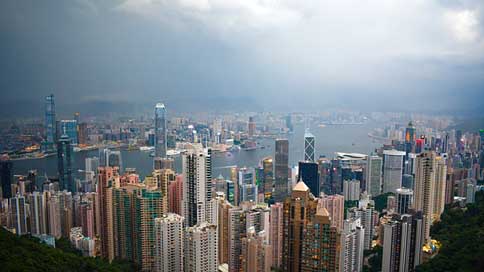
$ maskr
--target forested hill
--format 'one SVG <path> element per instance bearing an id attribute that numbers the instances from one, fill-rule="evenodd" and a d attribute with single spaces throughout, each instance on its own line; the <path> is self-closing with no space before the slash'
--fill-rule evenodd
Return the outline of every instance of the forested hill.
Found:
<path id="1" fill-rule="evenodd" d="M 133 267 L 129 264 L 109 263 L 98 258 L 93 258 L 83 257 L 71 252 L 66 252 L 60 249 L 50 247 L 42 243 L 36 238 L 25 236 L 19 237 L 0 227 L 0 271 L 132 271 Z"/>
<path id="2" fill-rule="evenodd" d="M 443 214 L 441 222 L 435 224 L 431 230 L 431 237 L 443 243 L 439 254 L 429 261 L 418 267 L 417 271 L 421 272 L 436 271 L 484 271 L 484 192 L 481 191 L 476 194 L 476 203 L 467 205 L 466 209 L 462 209 L 457 207 L 447 208 Z"/>

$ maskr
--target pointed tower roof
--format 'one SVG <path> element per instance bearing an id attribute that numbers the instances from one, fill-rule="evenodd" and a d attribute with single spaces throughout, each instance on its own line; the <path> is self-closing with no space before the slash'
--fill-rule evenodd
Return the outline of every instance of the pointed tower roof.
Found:
<path id="1" fill-rule="evenodd" d="M 309 188 L 302 180 L 300 181 L 294 186 L 293 191 L 303 191 L 301 192 L 309 191 Z"/>
<path id="2" fill-rule="evenodd" d="M 330 215 L 326 208 L 324 207 L 322 207 L 318 209 L 317 214 L 322 216 L 326 216 L 329 217 Z"/>

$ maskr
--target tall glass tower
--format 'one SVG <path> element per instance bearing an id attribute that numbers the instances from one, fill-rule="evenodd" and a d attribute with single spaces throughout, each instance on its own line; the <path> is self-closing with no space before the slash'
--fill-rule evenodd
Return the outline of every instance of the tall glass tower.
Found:
<path id="1" fill-rule="evenodd" d="M 164 103 L 157 103 L 155 107 L 155 157 L 166 157 L 167 145 L 167 130 L 166 111 Z"/>
<path id="2" fill-rule="evenodd" d="M 315 148 L 315 139 L 314 135 L 310 133 L 308 129 L 307 129 L 304 135 L 304 161 L 309 162 L 314 162 Z"/>
<path id="3" fill-rule="evenodd" d="M 44 141 L 42 146 L 44 152 L 50 152 L 54 150 L 54 146 L 56 130 L 56 123 L 55 102 L 54 95 L 52 94 L 50 95 L 45 97 L 45 136 Z"/>
<path id="4" fill-rule="evenodd" d="M 70 138 L 65 134 L 63 134 L 57 143 L 57 160 L 58 164 L 59 184 L 61 190 L 66 190 L 72 192 L 76 192 L 76 188 L 73 179 L 72 173 L 72 169 L 73 163 L 72 164 L 73 149 Z"/>

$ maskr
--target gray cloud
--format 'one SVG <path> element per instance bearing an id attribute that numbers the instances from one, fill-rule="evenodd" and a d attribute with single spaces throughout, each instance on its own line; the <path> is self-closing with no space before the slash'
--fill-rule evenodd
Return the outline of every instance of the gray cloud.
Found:
<path id="1" fill-rule="evenodd" d="M 151 106 L 156 100 L 164 100 L 178 110 L 235 108 L 309 110 L 343 107 L 360 109 L 437 111 L 463 109 L 475 110 L 482 106 L 484 82 L 484 4 L 480 1 L 424 1 L 410 0 L 326 1 L 306 0 L 302 1 L 248 0 L 242 1 L 200 0 L 50 1 L 3 1 L 0 5 L 0 31 L 2 38 L 0 45 L 0 87 L 5 101 L 37 101 L 47 93 L 54 92 L 63 104 L 80 104 L 94 101 L 129 102 Z"/>

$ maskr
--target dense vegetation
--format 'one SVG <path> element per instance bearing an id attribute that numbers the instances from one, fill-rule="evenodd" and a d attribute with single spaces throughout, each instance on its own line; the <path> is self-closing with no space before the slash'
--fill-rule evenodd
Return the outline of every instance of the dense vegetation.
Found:
<path id="1" fill-rule="evenodd" d="M 363 272 L 377 272 L 381 271 L 382 263 L 383 250 L 382 246 L 376 245 L 373 249 L 364 251 L 364 256 L 368 258 L 368 266 L 366 265 L 363 266 Z"/>
<path id="2" fill-rule="evenodd" d="M 58 248 L 52 248 L 42 243 L 36 238 L 25 236 L 19 237 L 1 228 L 0 229 L 0 257 L 1 271 L 132 271 L 137 269 L 128 263 L 118 262 L 109 263 L 98 258 L 90 258 L 81 256 L 64 241 L 60 241 L 60 245 L 70 251 L 66 252 Z"/>
<path id="3" fill-rule="evenodd" d="M 394 194 L 390 192 L 388 193 L 382 194 L 372 198 L 374 200 L 375 204 L 375 209 L 381 213 L 384 210 L 382 209 L 386 209 L 388 196 L 393 196 Z"/>
<path id="4" fill-rule="evenodd" d="M 484 192 L 481 191 L 476 194 L 476 203 L 467 205 L 465 209 L 457 207 L 447 207 L 443 214 L 440 222 L 433 225 L 431 231 L 432 237 L 442 243 L 442 247 L 437 255 L 429 261 L 418 267 L 417 271 L 425 272 L 434 271 L 484 271 Z"/>

